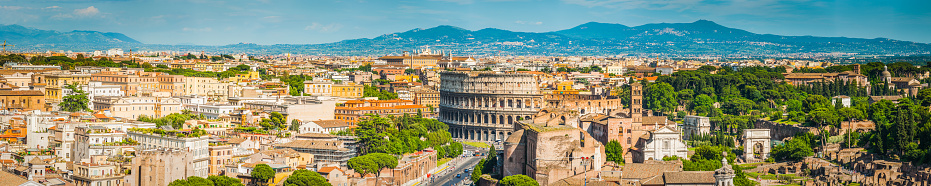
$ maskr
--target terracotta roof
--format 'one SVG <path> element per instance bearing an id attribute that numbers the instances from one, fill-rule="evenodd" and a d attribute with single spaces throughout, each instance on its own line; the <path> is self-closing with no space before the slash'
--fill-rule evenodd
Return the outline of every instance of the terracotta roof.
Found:
<path id="1" fill-rule="evenodd" d="M 668 123 L 668 118 L 665 116 L 647 116 L 642 118 L 642 124 L 647 125 L 653 125 L 655 124 L 664 125 Z"/>
<path id="2" fill-rule="evenodd" d="M 328 140 L 294 140 L 294 141 L 282 144 L 276 145 L 276 147 L 281 148 L 297 148 L 316 149 L 335 150 L 342 151 L 346 151 L 350 149 L 348 149 L 339 147 L 336 141 Z"/>
<path id="3" fill-rule="evenodd" d="M 46 162 L 42 160 L 37 157 L 36 157 L 29 161 L 29 164 L 36 165 L 47 165 L 47 162 Z"/>
<path id="4" fill-rule="evenodd" d="M 666 184 L 714 184 L 716 181 L 714 177 L 714 171 L 682 171 L 680 172 L 664 172 L 663 174 L 664 180 Z"/>
<path id="5" fill-rule="evenodd" d="M 625 165 L 623 172 L 622 179 L 643 179 L 652 177 L 660 175 L 664 172 L 679 171 L 683 169 L 677 164 L 672 163 L 654 164 L 634 163 L 630 163 Z"/>
<path id="6" fill-rule="evenodd" d="M 320 120 L 316 121 L 311 121 L 323 128 L 332 128 L 349 127 L 349 126 L 345 121 L 341 120 Z"/>
<path id="7" fill-rule="evenodd" d="M 227 142 L 231 144 L 238 144 L 243 142 L 247 139 L 241 138 L 230 138 Z"/>
<path id="8" fill-rule="evenodd" d="M 334 170 L 338 170 L 343 171 L 337 167 L 322 167 L 324 168 L 320 168 L 317 172 L 324 173 L 329 173 L 333 171 Z"/>
<path id="9" fill-rule="evenodd" d="M 34 90 L 0 90 L 0 96 L 44 96 L 44 94 L 42 91 Z"/>
<path id="10" fill-rule="evenodd" d="M 283 148 L 285 149 L 280 149 L 268 150 L 260 151 L 259 153 L 271 156 L 279 156 L 294 157 L 298 157 L 300 156 L 298 152 L 292 149 L 288 148 Z"/>
<path id="11" fill-rule="evenodd" d="M 26 179 L 5 171 L 0 171 L 0 180 L 3 180 L 3 184 L 6 185 L 22 185 L 25 183 L 30 182 L 30 181 Z"/>
<path id="12" fill-rule="evenodd" d="M 302 137 L 309 138 L 333 138 L 337 137 L 335 135 L 320 133 L 304 133 L 302 134 L 298 134 L 294 136 L 300 138 Z"/>

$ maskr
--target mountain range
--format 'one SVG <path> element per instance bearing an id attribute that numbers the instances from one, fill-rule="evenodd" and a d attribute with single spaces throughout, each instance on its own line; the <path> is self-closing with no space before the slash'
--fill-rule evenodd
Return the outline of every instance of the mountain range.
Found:
<path id="1" fill-rule="evenodd" d="M 620 24 L 589 22 L 569 29 L 549 32 L 518 32 L 492 28 L 488 28 L 474 31 L 447 25 L 424 29 L 415 29 L 404 32 L 387 34 L 372 38 L 353 39 L 321 44 L 279 44 L 273 45 L 239 44 L 219 46 L 187 45 L 157 45 L 141 43 L 123 34 L 91 31 L 79 31 L 63 32 L 42 30 L 15 25 L 0 25 L 0 39 L 17 45 L 16 49 L 33 51 L 60 50 L 87 51 L 102 50 L 118 47 L 139 50 L 203 51 L 222 53 L 278 54 L 285 53 L 317 55 L 364 55 L 377 56 L 395 54 L 428 46 L 437 49 L 451 52 L 455 55 L 585 55 L 607 56 L 622 55 L 688 57 L 701 56 L 733 57 L 810 55 L 816 53 L 854 53 L 864 55 L 927 55 L 931 49 L 931 44 L 879 38 L 871 39 L 838 37 L 788 36 L 754 33 L 739 29 L 726 27 L 708 20 L 700 20 L 690 23 L 658 23 L 631 27 Z"/>

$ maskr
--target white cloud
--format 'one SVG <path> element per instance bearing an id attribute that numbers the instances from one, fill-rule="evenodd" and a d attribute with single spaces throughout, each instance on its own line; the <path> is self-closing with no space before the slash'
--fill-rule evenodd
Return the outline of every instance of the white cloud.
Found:
<path id="1" fill-rule="evenodd" d="M 189 32 L 208 32 L 212 31 L 212 27 L 196 28 L 185 27 L 181 30 Z"/>
<path id="2" fill-rule="evenodd" d="M 431 1 L 435 1 L 448 2 L 460 4 L 470 4 L 474 3 L 474 0 L 429 0 Z"/>
<path id="3" fill-rule="evenodd" d="M 343 26 L 343 25 L 335 23 L 327 24 L 326 25 L 314 22 L 314 23 L 305 27 L 304 30 L 309 30 L 321 32 L 334 32 L 340 30 Z"/>
<path id="4" fill-rule="evenodd" d="M 57 9 L 62 7 L 56 6 L 51 6 L 43 8 L 44 9 Z"/>
<path id="5" fill-rule="evenodd" d="M 17 6 L 0 6 L 0 10 L 16 10 L 23 9 L 23 7 Z"/>
<path id="6" fill-rule="evenodd" d="M 539 21 L 535 22 L 533 22 L 521 21 L 519 20 L 514 22 L 517 24 L 521 24 L 534 25 L 541 25 L 544 23 Z"/>
<path id="7" fill-rule="evenodd" d="M 88 17 L 96 15 L 100 13 L 100 11 L 96 8 L 93 6 L 88 7 L 83 9 L 76 9 L 74 10 L 74 14 L 78 16 Z"/>

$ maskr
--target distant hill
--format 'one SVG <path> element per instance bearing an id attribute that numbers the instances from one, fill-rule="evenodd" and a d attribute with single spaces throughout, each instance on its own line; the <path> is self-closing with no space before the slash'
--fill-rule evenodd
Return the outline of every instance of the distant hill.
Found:
<path id="1" fill-rule="evenodd" d="M 319 55 L 364 55 L 377 56 L 399 53 L 427 46 L 461 55 L 594 55 L 603 56 L 626 55 L 684 57 L 695 56 L 742 57 L 753 56 L 781 56 L 817 53 L 854 53 L 868 55 L 928 55 L 931 50 L 931 44 L 894 40 L 882 38 L 868 39 L 839 37 L 787 36 L 754 33 L 739 29 L 726 27 L 711 21 L 700 20 L 690 23 L 657 23 L 631 27 L 620 24 L 589 22 L 572 28 L 550 32 L 518 32 L 492 28 L 488 28 L 474 31 L 446 25 L 423 29 L 419 28 L 403 32 L 387 34 L 372 38 L 354 39 L 322 44 L 283 44 L 271 45 L 239 44 L 220 46 L 180 45 L 155 45 L 143 44 L 122 34 L 86 31 L 59 32 L 34 29 L 15 25 L 0 25 L 0 40 L 8 40 L 17 45 L 17 49 L 50 50 L 70 50 L 79 51 L 100 50 L 115 47 L 132 48 L 138 50 L 155 50 L 208 51 L 226 53 L 280 54 L 285 53 Z"/>
<path id="2" fill-rule="evenodd" d="M 24 27 L 19 25 L 0 25 L 0 40 L 4 40 L 17 46 L 14 49 L 24 50 L 35 49 L 56 49 L 69 50 L 66 48 L 104 47 L 115 46 L 128 46 L 141 45 L 142 43 L 123 34 L 110 32 L 106 33 L 94 31 L 79 31 L 63 32 L 47 30 L 41 30 L 33 28 Z"/>

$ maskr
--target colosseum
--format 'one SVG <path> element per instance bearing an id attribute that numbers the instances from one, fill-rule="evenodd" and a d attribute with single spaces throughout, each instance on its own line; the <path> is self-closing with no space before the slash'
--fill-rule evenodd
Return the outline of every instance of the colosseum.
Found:
<path id="1" fill-rule="evenodd" d="M 440 93 L 441 99 L 439 120 L 449 125 L 452 137 L 460 139 L 487 141 L 504 140 L 515 129 L 513 124 L 520 120 L 528 120 L 546 105 L 536 79 L 532 74 L 512 74 L 488 72 L 442 72 L 441 77 Z"/>

